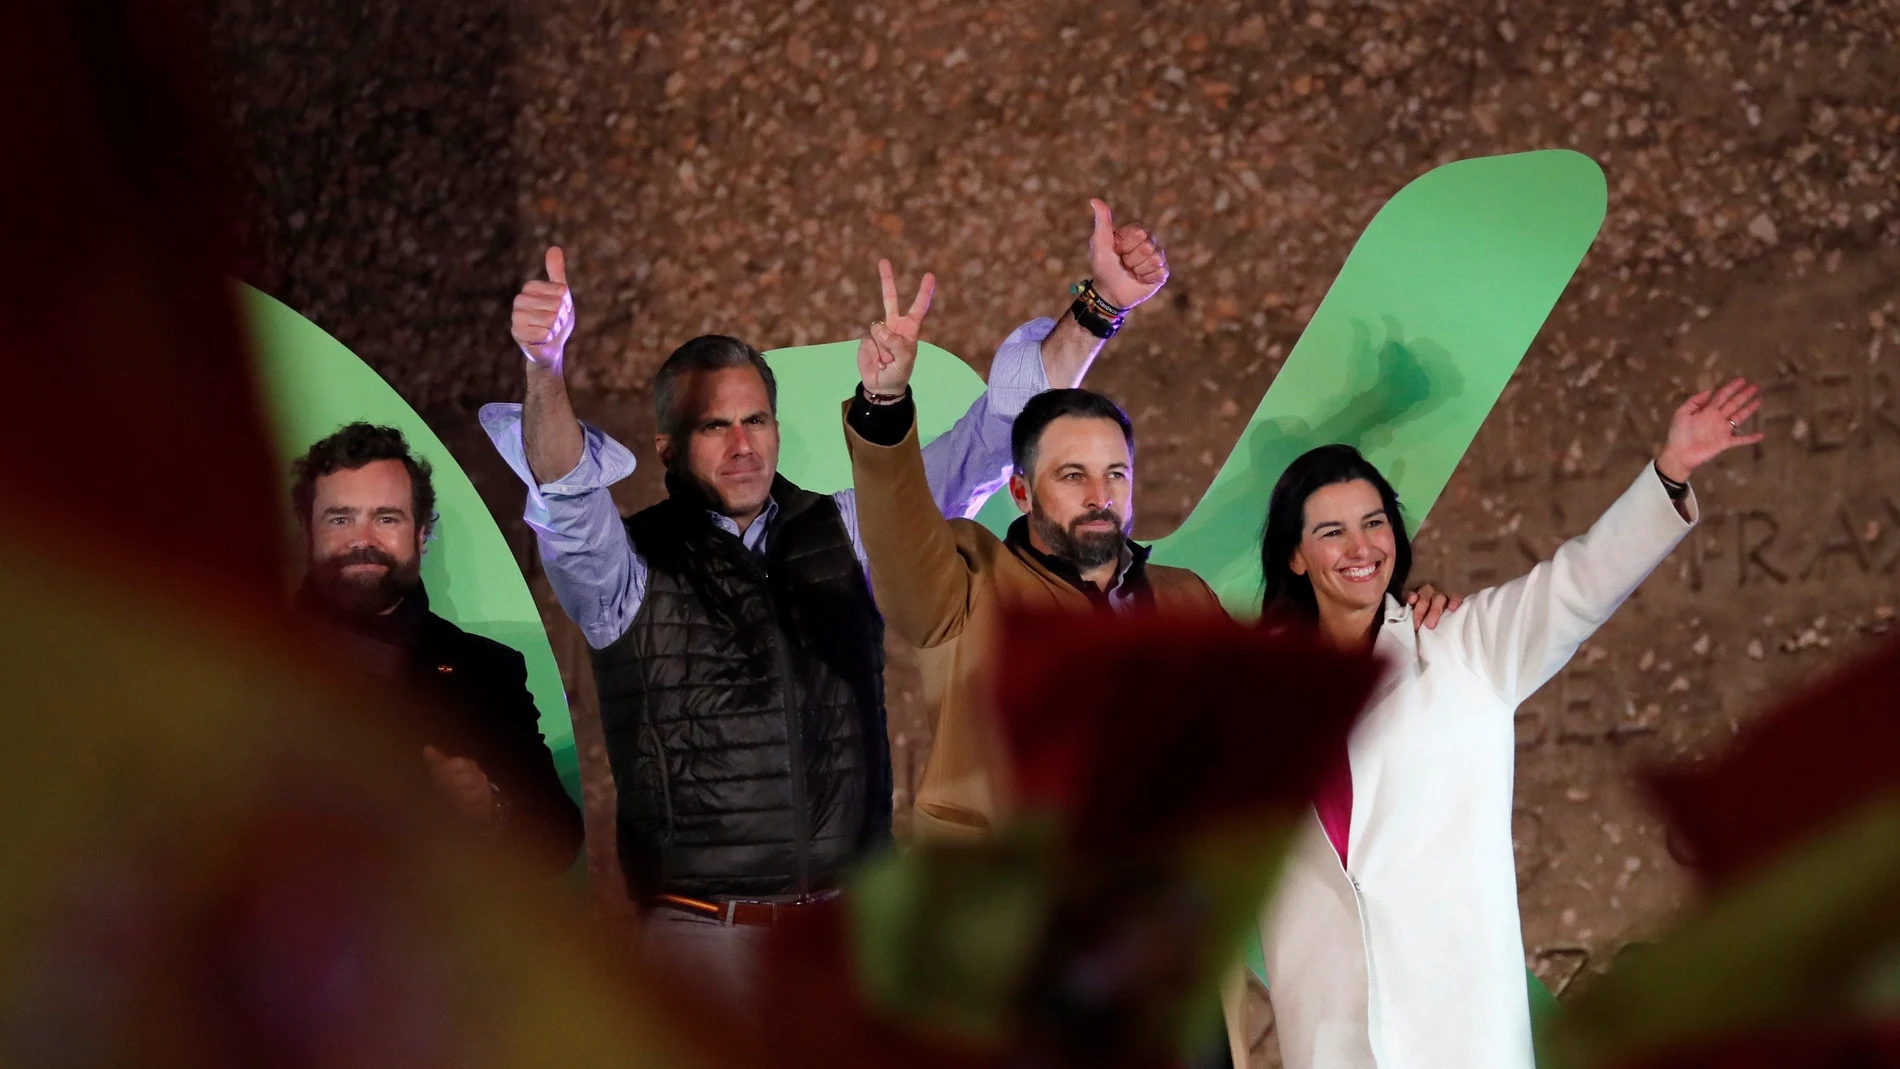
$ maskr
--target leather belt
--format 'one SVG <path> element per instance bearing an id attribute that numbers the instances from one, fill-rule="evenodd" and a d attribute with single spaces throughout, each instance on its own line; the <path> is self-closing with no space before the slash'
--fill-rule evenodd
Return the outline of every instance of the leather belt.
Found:
<path id="1" fill-rule="evenodd" d="M 715 900 L 705 900 L 671 894 L 654 895 L 649 901 L 654 906 L 674 909 L 715 920 L 727 926 L 772 926 L 789 914 L 838 897 L 839 891 L 830 891 L 783 901 L 768 901 L 730 898 Z"/>

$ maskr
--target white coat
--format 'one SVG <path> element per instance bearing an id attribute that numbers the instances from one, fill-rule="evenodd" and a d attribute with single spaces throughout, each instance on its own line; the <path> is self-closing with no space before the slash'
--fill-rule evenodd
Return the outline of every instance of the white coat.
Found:
<path id="1" fill-rule="evenodd" d="M 1586 534 L 1567 543 L 1521 578 L 1478 592 L 1431 630 L 1415 633 L 1410 609 L 1389 598 L 1374 650 L 1387 669 L 1348 745 L 1353 794 L 1345 867 L 1310 810 L 1260 925 L 1281 1053 L 1289 1069 L 1532 1069 L 1533 1059 L 1512 840 L 1515 708 L 1554 675 L 1680 541 L 1691 527 L 1648 466 Z"/>

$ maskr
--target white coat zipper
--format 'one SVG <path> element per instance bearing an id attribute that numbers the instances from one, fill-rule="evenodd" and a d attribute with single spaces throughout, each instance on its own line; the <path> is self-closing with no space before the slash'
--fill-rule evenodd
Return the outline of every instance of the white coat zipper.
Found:
<path id="1" fill-rule="evenodd" d="M 1326 847 L 1352 891 L 1357 915 L 1366 975 L 1367 1041 L 1376 1063 L 1380 1060 L 1377 990 L 1375 965 L 1372 950 L 1367 910 L 1363 890 L 1342 859 L 1321 824 L 1321 832 L 1326 841 Z M 1315 807 L 1312 811 L 1317 824 L 1320 818 Z M 1351 848 L 1351 840 L 1348 836 L 1348 852 Z"/>

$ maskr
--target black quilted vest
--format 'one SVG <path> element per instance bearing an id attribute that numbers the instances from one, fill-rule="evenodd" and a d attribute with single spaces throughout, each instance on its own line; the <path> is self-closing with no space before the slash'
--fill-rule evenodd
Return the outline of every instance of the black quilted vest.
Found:
<path id="1" fill-rule="evenodd" d="M 626 520 L 630 540 L 649 566 L 646 597 L 624 636 L 593 655 L 606 747 L 618 795 L 618 849 L 631 892 L 638 898 L 667 892 L 703 898 L 794 895 L 832 887 L 842 866 L 891 839 L 892 785 L 883 690 L 883 626 L 835 501 L 777 478 L 771 495 L 777 504 L 762 561 L 713 521 L 697 488 L 668 476 L 669 499 Z"/>

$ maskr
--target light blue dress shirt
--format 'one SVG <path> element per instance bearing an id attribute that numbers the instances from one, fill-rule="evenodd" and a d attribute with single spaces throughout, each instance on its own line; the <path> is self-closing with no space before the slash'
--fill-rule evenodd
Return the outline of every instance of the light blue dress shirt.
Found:
<path id="1" fill-rule="evenodd" d="M 584 451 L 579 463 L 560 479 L 537 484 L 525 457 L 519 404 L 489 404 L 479 410 L 481 425 L 508 464 L 528 488 L 524 518 L 536 534 L 541 557 L 554 593 L 594 648 L 605 648 L 625 633 L 641 606 L 647 587 L 648 565 L 633 548 L 608 487 L 634 472 L 636 461 L 631 451 L 598 429 L 583 423 Z M 1056 321 L 1044 317 L 1018 327 L 997 350 L 986 391 L 954 426 L 923 449 L 927 477 L 938 507 L 949 517 L 971 517 L 1011 473 L 1010 429 L 1028 399 L 1049 388 L 1040 348 Z M 860 564 L 869 569 L 860 534 L 854 489 L 833 494 Z M 741 537 L 749 551 L 763 556 L 767 532 L 778 505 L 771 501 Z M 734 520 L 714 512 L 713 521 L 732 534 L 741 534 Z"/>

